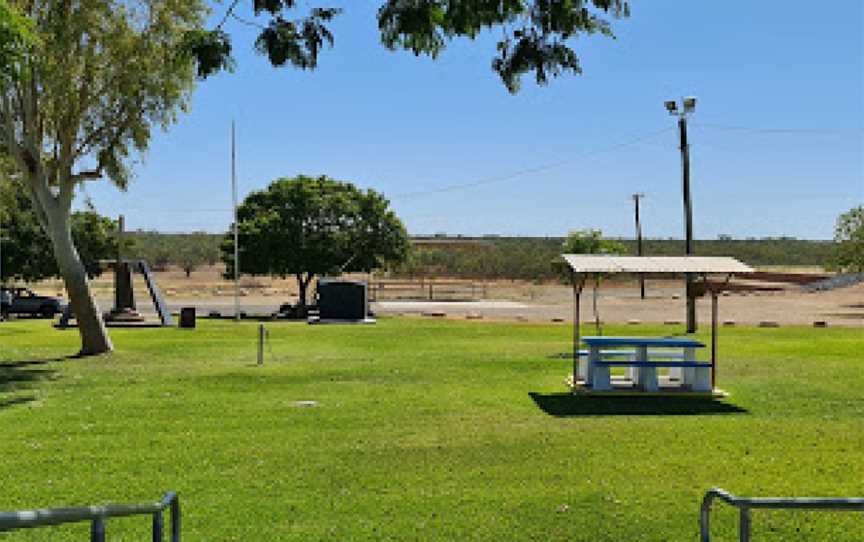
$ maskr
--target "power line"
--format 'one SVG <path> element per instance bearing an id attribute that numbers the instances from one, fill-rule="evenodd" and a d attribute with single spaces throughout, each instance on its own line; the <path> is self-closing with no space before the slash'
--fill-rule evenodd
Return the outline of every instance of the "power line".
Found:
<path id="1" fill-rule="evenodd" d="M 780 134 L 786 133 L 790 134 L 794 134 L 798 133 L 803 134 L 840 135 L 849 135 L 851 134 L 864 135 L 864 131 L 855 129 L 820 129 L 798 128 L 776 128 L 752 127 L 733 125 L 728 125 L 709 123 L 691 123 L 691 125 L 696 127 L 714 129 L 732 131 L 741 131 L 753 133 Z"/>
<path id="2" fill-rule="evenodd" d="M 655 137 L 663 133 L 671 131 L 675 127 L 667 127 L 607 147 L 579 154 L 571 158 L 520 170 L 507 174 L 489 177 L 475 181 L 464 183 L 444 186 L 427 190 L 404 193 L 391 196 L 391 199 L 400 199 L 474 188 L 480 186 L 502 182 L 526 175 L 549 170 L 593 156 L 610 152 L 624 147 L 633 145 Z"/>

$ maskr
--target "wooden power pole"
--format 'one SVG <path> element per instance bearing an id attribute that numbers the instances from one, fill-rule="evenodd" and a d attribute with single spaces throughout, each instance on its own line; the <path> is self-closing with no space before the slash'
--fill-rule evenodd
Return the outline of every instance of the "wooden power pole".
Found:
<path id="1" fill-rule="evenodd" d="M 637 239 L 637 255 L 641 257 L 643 254 L 643 246 L 642 231 L 640 217 L 640 200 L 646 196 L 640 193 L 632 194 L 632 197 L 634 202 L 635 218 L 635 223 Z M 644 273 L 639 273 L 640 289 L 640 293 L 641 299 L 645 300 L 645 278 Z"/>

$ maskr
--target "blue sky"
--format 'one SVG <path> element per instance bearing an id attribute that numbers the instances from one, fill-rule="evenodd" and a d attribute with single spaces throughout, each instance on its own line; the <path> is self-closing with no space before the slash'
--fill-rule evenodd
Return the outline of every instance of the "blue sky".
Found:
<path id="1" fill-rule="evenodd" d="M 232 118 L 237 122 L 240 194 L 263 188 L 275 178 L 300 174 L 324 174 L 385 193 L 412 234 L 440 233 L 561 236 L 573 229 L 599 228 L 611 236 L 633 236 L 632 192 L 644 192 L 643 229 L 650 238 L 683 236 L 680 167 L 675 121 L 663 108 L 663 100 L 693 94 L 700 100 L 690 125 L 695 237 L 700 238 L 781 236 L 830 239 L 837 214 L 864 202 L 864 1 L 838 0 L 828 9 L 815 9 L 813 2 L 749 1 L 706 2 L 633 0 L 631 18 L 614 22 L 617 38 L 580 37 L 573 43 L 585 70 L 582 76 L 566 75 L 538 88 L 529 77 L 518 95 L 510 95 L 490 68 L 496 34 L 453 42 L 437 61 L 380 47 L 375 21 L 376 0 L 341 0 L 346 12 L 334 23 L 335 47 L 323 53 L 315 72 L 273 68 L 252 50 L 253 32 L 237 22 L 228 27 L 234 37 L 237 69 L 199 84 L 190 109 L 167 133 L 155 130 L 152 145 L 127 193 L 95 182 L 84 192 L 104 215 L 126 214 L 128 227 L 166 231 L 226 231 L 231 219 L 229 136 Z"/>

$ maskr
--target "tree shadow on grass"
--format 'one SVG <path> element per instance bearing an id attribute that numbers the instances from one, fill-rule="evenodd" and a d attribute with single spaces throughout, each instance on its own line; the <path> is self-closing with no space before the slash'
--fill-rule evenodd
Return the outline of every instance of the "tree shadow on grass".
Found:
<path id="1" fill-rule="evenodd" d="M 618 397 L 604 396 L 583 396 L 566 393 L 543 394 L 532 392 L 528 395 L 542 411 L 551 416 L 565 417 L 603 416 L 626 415 L 645 416 L 743 414 L 749 413 L 746 409 L 709 397 L 654 397 L 650 396 L 640 397 L 624 396 Z"/>
<path id="2" fill-rule="evenodd" d="M 38 382 L 53 379 L 58 371 L 44 367 L 50 363 L 70 359 L 75 356 L 64 357 L 41 360 L 31 360 L 4 362 L 0 362 L 0 409 L 6 408 L 34 401 L 38 398 L 32 394 L 21 395 L 22 392 L 33 389 Z"/>

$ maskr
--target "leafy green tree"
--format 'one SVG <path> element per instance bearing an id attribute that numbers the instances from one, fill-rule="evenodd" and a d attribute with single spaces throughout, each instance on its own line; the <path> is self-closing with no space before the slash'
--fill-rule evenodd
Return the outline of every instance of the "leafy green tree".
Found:
<path id="1" fill-rule="evenodd" d="M 257 275 L 294 276 L 299 284 L 299 305 L 306 307 L 308 286 L 315 276 L 345 272 L 366 272 L 390 263 L 399 263 L 406 259 L 410 246 L 405 227 L 390 208 L 388 200 L 373 190 L 362 191 L 352 184 L 322 177 L 300 176 L 275 180 L 267 189 L 250 193 L 238 208 L 240 270 L 247 274 Z M 227 267 L 226 276 L 234 276 L 234 233 L 228 232 L 222 245 L 223 259 Z"/>
<path id="2" fill-rule="evenodd" d="M 619 241 L 604 238 L 601 230 L 597 229 L 589 230 L 578 230 L 570 232 L 562 245 L 562 252 L 568 254 L 621 254 L 626 252 L 626 247 Z"/>
<path id="3" fill-rule="evenodd" d="M 0 234 L 2 238 L 2 273 L 0 281 L 20 280 L 30 282 L 60 276 L 60 271 L 52 254 L 50 240 L 36 219 L 30 199 L 19 189 L 13 187 L 14 180 L 0 180 Z M 72 213 L 71 218 L 72 236 L 88 276 L 92 278 L 101 274 L 100 260 L 113 259 L 117 255 L 116 222 L 91 210 Z"/>
<path id="4" fill-rule="evenodd" d="M 191 276 L 191 273 L 201 266 L 207 264 L 211 265 L 220 259 L 221 254 L 220 249 L 220 241 L 219 237 L 200 232 L 187 235 L 180 236 L 176 243 L 176 249 L 173 251 L 175 263 L 186 273 L 187 278 Z"/>
<path id="5" fill-rule="evenodd" d="M 86 270 L 72 237 L 71 205 L 76 191 L 84 182 L 106 179 L 122 189 L 127 186 L 135 158 L 148 149 L 152 126 L 168 127 L 188 102 L 195 76 L 194 62 L 188 55 L 180 54 L 186 32 L 204 26 L 207 7 L 203 0 L 152 0 L 144 3 L 121 0 L 99 0 L 91 2 L 8 0 L 5 5 L 18 16 L 25 18 L 34 38 L 16 49 L 18 55 L 8 68 L 0 97 L 2 151 L 13 160 L 23 188 L 33 204 L 35 218 L 47 234 L 77 320 L 82 342 L 81 354 L 97 354 L 113 349 L 99 310 L 90 293 Z"/>
<path id="6" fill-rule="evenodd" d="M 601 230 L 597 229 L 579 230 L 570 232 L 562 245 L 562 251 L 566 254 L 621 254 L 626 250 L 623 244 L 617 241 L 604 238 Z M 594 282 L 592 296 L 592 307 L 595 320 L 595 327 L 598 334 L 602 334 L 600 316 L 598 308 L 598 290 L 603 277 L 597 273 Z M 561 272 L 569 284 L 571 278 L 569 271 L 565 266 L 560 266 Z"/>
<path id="7" fill-rule="evenodd" d="M 831 262 L 833 268 L 839 271 L 864 273 L 864 205 L 850 209 L 847 213 L 840 214 L 835 227 L 835 252 Z"/>

